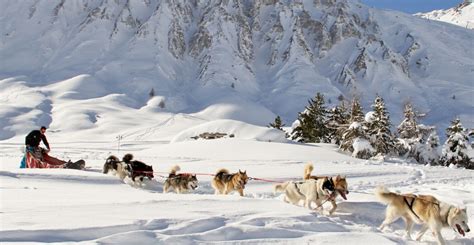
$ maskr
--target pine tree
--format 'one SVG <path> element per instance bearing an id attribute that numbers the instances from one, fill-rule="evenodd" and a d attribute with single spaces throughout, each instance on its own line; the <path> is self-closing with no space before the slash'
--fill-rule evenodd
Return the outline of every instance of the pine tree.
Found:
<path id="1" fill-rule="evenodd" d="M 390 125 L 391 125 L 388 111 L 386 109 L 384 101 L 380 96 L 377 96 L 372 107 L 374 110 L 371 117 L 367 123 L 369 138 L 370 136 L 370 141 L 377 153 L 385 155 L 391 153 L 394 149 L 394 142 L 393 137 L 390 130 Z"/>
<path id="2" fill-rule="evenodd" d="M 325 107 L 324 97 L 321 93 L 317 93 L 314 99 L 310 99 L 308 102 L 309 104 L 303 112 L 299 113 L 298 122 L 291 133 L 292 139 L 301 142 L 310 143 L 314 143 L 329 142 L 328 137 L 328 129 L 326 125 L 327 111 Z"/>
<path id="3" fill-rule="evenodd" d="M 344 100 L 340 100 L 340 104 L 328 111 L 329 112 L 328 120 L 326 124 L 328 128 L 328 137 L 331 142 L 340 145 L 344 131 L 344 130 L 348 128 L 349 124 L 350 115 L 348 109 Z"/>
<path id="4" fill-rule="evenodd" d="M 363 110 L 361 106 L 358 98 L 354 98 L 351 104 L 351 108 L 349 120 L 349 126 L 340 130 L 342 130 L 342 134 L 340 148 L 341 149 L 347 152 L 352 152 L 354 157 L 367 159 L 372 156 L 373 150 L 368 141 L 367 132 L 366 134 L 367 129 L 365 125 L 364 118 Z M 365 149 L 361 149 L 362 143 L 367 142 Z M 355 145 L 357 149 L 354 148 Z"/>
<path id="5" fill-rule="evenodd" d="M 398 133 L 400 138 L 405 139 L 414 139 L 419 137 L 419 133 L 418 126 L 416 119 L 416 115 L 413 109 L 412 104 L 408 102 L 408 103 L 405 104 L 404 109 L 404 119 L 397 128 Z"/>
<path id="6" fill-rule="evenodd" d="M 354 98 L 351 105 L 350 122 L 363 122 L 364 120 L 364 115 L 362 107 L 360 103 L 359 98 Z"/>
<path id="7" fill-rule="evenodd" d="M 279 114 L 275 119 L 275 121 L 274 122 L 269 124 L 269 127 L 275 128 L 283 131 L 282 127 L 286 125 L 284 123 L 283 125 L 280 117 Z"/>
<path id="8" fill-rule="evenodd" d="M 151 98 L 155 96 L 155 92 L 154 88 L 152 88 L 149 93 L 149 97 Z"/>
<path id="9" fill-rule="evenodd" d="M 419 163 L 423 164 L 438 165 L 439 163 L 440 156 L 438 151 L 439 143 L 439 138 L 435 130 L 433 130 L 431 134 L 428 137 L 425 143 L 423 144 L 420 143 L 417 147 L 415 158 Z"/>
<path id="10" fill-rule="evenodd" d="M 419 145 L 420 130 L 418 129 L 418 125 L 416 119 L 416 115 L 410 102 L 407 102 L 404 107 L 404 119 L 397 128 L 398 133 L 399 137 L 395 140 L 395 148 L 397 152 L 400 156 L 412 157 L 417 155 L 416 149 Z"/>
<path id="11" fill-rule="evenodd" d="M 463 127 L 459 119 L 454 119 L 456 120 L 451 121 L 451 126 L 446 129 L 447 139 L 443 146 L 442 155 L 442 162 L 445 166 L 454 165 L 465 167 L 465 168 L 474 169 L 474 162 L 470 158 L 467 153 L 468 148 L 470 147 L 468 143 L 468 138 L 466 134 L 466 131 Z"/>

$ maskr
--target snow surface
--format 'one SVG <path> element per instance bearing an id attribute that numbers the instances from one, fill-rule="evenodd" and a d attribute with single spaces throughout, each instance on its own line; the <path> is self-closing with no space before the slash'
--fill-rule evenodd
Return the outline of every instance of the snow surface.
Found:
<path id="1" fill-rule="evenodd" d="M 166 128 L 177 133 L 191 120 L 201 123 L 218 119 L 231 119 L 262 126 L 268 125 L 278 114 L 288 126 L 305 107 L 309 98 L 320 92 L 335 105 L 340 94 L 349 99 L 355 95 L 361 97 L 363 106 L 367 111 L 376 94 L 383 96 L 395 126 L 402 117 L 402 106 L 408 99 L 427 116 L 422 123 L 436 125 L 439 135 L 457 115 L 467 127 L 474 127 L 472 95 L 474 90 L 472 81 L 474 58 L 472 46 L 474 34 L 471 30 L 424 19 L 397 12 L 372 9 L 355 1 L 338 0 L 337 6 L 324 1 L 278 1 L 276 5 L 268 1 L 189 1 L 185 0 L 169 1 L 148 0 L 136 1 L 28 1 L 4 0 L 0 9 L 0 122 L 0 141 L 24 136 L 32 128 L 44 124 L 54 131 L 89 139 L 101 134 L 114 138 L 118 134 L 131 135 L 140 131 L 144 136 L 148 129 L 156 134 L 147 134 L 151 139 L 162 136 L 160 129 Z M 156 97 L 150 99 L 148 95 L 153 87 Z M 167 125 L 157 125 L 168 119 Z"/>
<path id="2" fill-rule="evenodd" d="M 385 207 L 376 201 L 373 192 L 376 186 L 383 185 L 395 191 L 432 194 L 442 200 L 468 208 L 471 228 L 474 220 L 474 172 L 462 169 L 416 165 L 395 159 L 383 161 L 371 161 L 356 159 L 340 153 L 333 144 L 305 144 L 268 142 L 235 138 L 178 142 L 122 140 L 119 153 L 117 141 L 104 139 L 99 135 L 94 139 L 83 141 L 72 138 L 65 140 L 50 140 L 53 155 L 65 159 L 85 159 L 89 168 L 84 171 L 60 169 L 18 169 L 22 142 L 0 142 L 0 186 L 1 190 L 0 223 L 0 243 L 5 244 L 46 243 L 65 244 L 75 243 L 84 244 L 197 244 L 206 243 L 241 244 L 369 244 L 433 244 L 434 238 L 428 234 L 424 237 L 422 243 L 406 240 L 403 236 L 403 224 L 400 220 L 386 230 L 380 231 L 375 228 L 383 221 Z M 312 162 L 318 175 L 344 175 L 348 178 L 350 194 L 347 201 L 338 200 L 338 209 L 334 215 L 310 211 L 305 208 L 284 203 L 281 195 L 272 193 L 274 183 L 254 180 L 249 181 L 243 198 L 237 195 L 215 196 L 210 185 L 211 175 L 198 175 L 200 187 L 190 194 L 162 194 L 162 184 L 167 171 L 174 165 L 179 164 L 183 172 L 211 174 L 224 167 L 231 171 L 246 170 L 249 176 L 279 182 L 302 179 L 304 164 Z M 102 165 L 110 154 L 121 156 L 128 152 L 134 153 L 135 158 L 153 165 L 156 179 L 139 189 L 120 181 L 117 176 L 101 174 Z M 441 231 L 450 244 L 474 244 L 474 236 L 468 232 L 466 237 L 459 237 L 449 228 Z M 249 125 L 233 124 L 237 131 L 244 131 Z"/>

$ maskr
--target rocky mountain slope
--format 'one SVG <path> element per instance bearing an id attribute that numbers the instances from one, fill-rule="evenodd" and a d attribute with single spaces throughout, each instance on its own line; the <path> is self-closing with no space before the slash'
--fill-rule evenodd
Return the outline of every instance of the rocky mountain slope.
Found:
<path id="1" fill-rule="evenodd" d="M 264 125 L 279 115 L 289 124 L 317 92 L 323 92 L 331 104 L 336 104 L 339 94 L 345 97 L 360 96 L 367 111 L 376 94 L 382 95 L 389 107 L 394 123 L 398 124 L 404 102 L 410 100 L 422 111 L 428 113 L 425 123 L 433 123 L 443 128 L 454 116 L 460 116 L 466 126 L 474 126 L 472 95 L 473 94 L 474 58 L 472 43 L 474 32 L 461 28 L 427 20 L 397 12 L 372 9 L 354 1 L 342 0 L 139 0 L 83 0 L 27 1 L 5 0 L 0 11 L 0 101 L 1 106 L 0 139 L 7 139 L 27 131 L 38 124 L 46 124 L 56 130 L 69 131 L 101 128 L 105 130 L 108 124 L 100 124 L 107 116 L 108 111 L 119 110 L 124 113 L 121 123 L 130 127 L 153 125 L 153 115 L 149 121 L 136 122 L 134 114 L 185 113 L 205 112 L 207 120 L 226 118 Z M 58 119 L 71 118 L 77 125 L 72 126 Z M 254 116 L 241 116 L 247 111 L 252 111 Z M 154 96 L 151 100 L 149 95 L 152 90 Z"/>

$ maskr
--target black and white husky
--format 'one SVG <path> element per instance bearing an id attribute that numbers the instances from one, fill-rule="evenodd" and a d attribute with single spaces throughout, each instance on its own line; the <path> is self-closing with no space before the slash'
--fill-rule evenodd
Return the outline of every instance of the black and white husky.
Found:
<path id="1" fill-rule="evenodd" d="M 177 173 L 180 169 L 181 168 L 177 165 L 171 168 L 169 175 L 164 184 L 163 190 L 163 194 L 168 192 L 170 188 L 173 188 L 175 192 L 179 194 L 181 193 L 188 192 L 188 191 L 196 189 L 198 186 L 198 181 L 196 175 L 183 173 L 177 174 Z"/>

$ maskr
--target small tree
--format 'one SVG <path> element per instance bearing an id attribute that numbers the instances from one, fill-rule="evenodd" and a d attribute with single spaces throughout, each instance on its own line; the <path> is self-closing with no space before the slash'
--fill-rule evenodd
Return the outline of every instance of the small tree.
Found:
<path id="1" fill-rule="evenodd" d="M 354 98 L 351 104 L 351 110 L 349 114 L 349 121 L 350 125 L 341 129 L 342 133 L 340 149 L 347 152 L 351 152 L 354 157 L 366 159 L 370 158 L 373 154 L 374 150 L 368 141 L 366 124 L 364 120 L 363 110 L 361 106 L 358 98 Z"/>
<path id="2" fill-rule="evenodd" d="M 274 122 L 269 124 L 269 127 L 275 128 L 280 130 L 284 130 L 281 128 L 286 125 L 284 123 L 283 125 L 280 117 L 279 115 L 276 117 Z"/>
<path id="3" fill-rule="evenodd" d="M 331 142 L 340 145 L 344 131 L 348 127 L 350 116 L 348 109 L 344 100 L 342 100 L 336 107 L 332 108 L 329 112 L 328 120 L 326 124 L 328 128 L 328 137 Z"/>
<path id="4" fill-rule="evenodd" d="M 152 88 L 149 93 L 149 97 L 151 98 L 155 96 L 155 92 L 154 88 Z"/>
<path id="5" fill-rule="evenodd" d="M 469 147 L 467 134 L 460 121 L 460 119 L 456 119 L 451 122 L 451 126 L 446 129 L 447 139 L 443 146 L 442 153 L 442 157 L 441 162 L 446 166 L 455 165 L 471 169 L 474 169 L 474 164 L 468 155 L 467 151 Z"/>
<path id="6" fill-rule="evenodd" d="M 298 122 L 293 129 L 291 135 L 293 140 L 296 140 L 300 142 L 312 143 L 329 142 L 328 137 L 328 130 L 326 125 L 327 111 L 324 104 L 324 96 L 318 92 L 313 100 L 312 98 L 308 101 L 309 105 L 305 107 L 305 109 L 303 112 L 299 113 Z"/>
<path id="7" fill-rule="evenodd" d="M 358 158 L 367 159 L 374 155 L 375 151 L 368 140 L 366 136 L 366 129 L 363 122 L 352 122 L 350 126 L 346 129 L 343 135 L 340 147 L 343 151 L 352 152 L 352 156 Z"/>
<path id="8" fill-rule="evenodd" d="M 360 103 L 359 98 L 354 98 L 351 104 L 350 121 L 351 122 L 363 122 L 364 120 L 364 115 L 362 107 Z"/>
<path id="9" fill-rule="evenodd" d="M 408 102 L 408 103 L 405 104 L 404 109 L 404 119 L 397 128 L 398 133 L 400 138 L 405 139 L 411 139 L 418 138 L 419 134 L 419 132 L 418 127 L 416 119 L 416 115 L 413 109 L 412 104 Z"/>
<path id="10" fill-rule="evenodd" d="M 385 155 L 393 152 L 394 148 L 394 142 L 393 137 L 390 130 L 390 125 L 391 125 L 388 111 L 386 109 L 384 101 L 380 96 L 377 96 L 372 107 L 375 110 L 371 113 L 369 112 L 371 116 L 367 123 L 368 132 L 370 141 L 376 152 Z"/>
<path id="11" fill-rule="evenodd" d="M 411 156 L 415 156 L 415 151 L 416 147 L 420 142 L 420 130 L 418 129 L 418 125 L 416 119 L 417 117 L 413 109 L 412 104 L 408 102 L 404 107 L 404 119 L 397 128 L 398 133 L 399 137 L 395 141 L 395 149 L 399 155 L 408 157 Z"/>
<path id="12" fill-rule="evenodd" d="M 428 137 L 425 143 L 423 144 L 420 143 L 417 148 L 415 158 L 419 163 L 423 164 L 438 165 L 439 163 L 440 155 L 438 151 L 439 143 L 439 138 L 435 130 L 433 130 L 431 134 Z"/>

